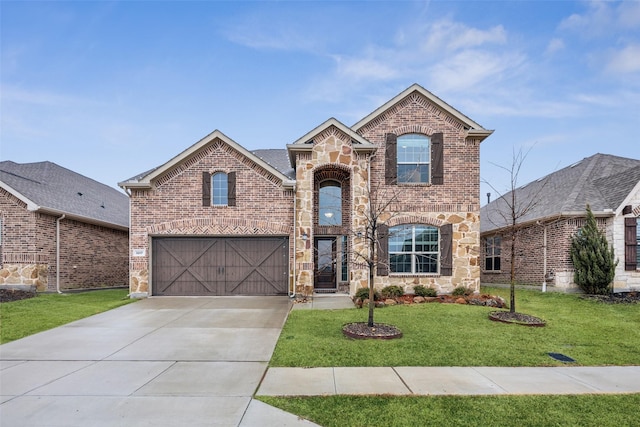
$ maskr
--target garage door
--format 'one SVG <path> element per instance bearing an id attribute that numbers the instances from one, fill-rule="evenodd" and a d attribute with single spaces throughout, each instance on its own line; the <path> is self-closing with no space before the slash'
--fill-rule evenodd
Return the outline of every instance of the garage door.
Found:
<path id="1" fill-rule="evenodd" d="M 288 283 L 289 246 L 287 237 L 235 238 L 153 238 L 152 294 L 168 296 L 233 295 L 283 295 L 287 293 Z"/>

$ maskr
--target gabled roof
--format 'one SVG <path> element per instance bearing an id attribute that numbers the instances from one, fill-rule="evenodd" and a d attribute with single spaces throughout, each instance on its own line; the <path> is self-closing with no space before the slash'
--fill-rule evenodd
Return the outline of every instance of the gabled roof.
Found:
<path id="1" fill-rule="evenodd" d="M 116 229 L 128 230 L 129 225 L 129 201 L 127 196 L 115 189 L 67 169 L 51 162 L 44 162 L 20 164 L 10 161 L 2 161 L 0 165 L 0 186 L 15 197 L 27 204 L 27 210 L 56 215 L 64 215 L 68 218 Z"/>
<path id="2" fill-rule="evenodd" d="M 527 214 L 518 219 L 517 223 L 524 223 L 561 216 L 584 216 L 587 203 L 595 214 L 604 214 L 613 215 L 621 206 L 627 197 L 640 182 L 640 160 L 633 159 L 598 153 L 519 188 L 515 190 L 516 203 L 521 206 L 525 206 L 533 200 L 536 204 Z M 511 200 L 511 191 L 481 208 L 481 232 L 488 232 L 508 226 L 502 214 L 506 212 L 509 219 L 507 200 Z"/>
<path id="3" fill-rule="evenodd" d="M 283 181 L 283 185 L 290 185 L 290 178 L 280 170 L 249 151 L 218 130 L 217 129 L 162 165 L 117 184 L 124 189 L 139 188 L 151 188 L 153 180 L 160 176 L 194 155 L 204 148 L 218 139 L 225 143 L 238 152 Z"/>
<path id="4" fill-rule="evenodd" d="M 416 92 L 420 94 L 447 113 L 454 117 L 462 123 L 468 131 L 470 136 L 474 136 L 483 139 L 492 134 L 494 130 L 488 130 L 459 111 L 423 87 L 417 84 L 414 84 L 365 117 L 351 127 L 357 132 L 357 131 L 392 107 L 400 102 L 413 93 Z"/>
<path id="5" fill-rule="evenodd" d="M 314 148 L 312 143 L 314 137 L 332 127 L 336 128 L 351 138 L 352 146 L 355 151 L 364 151 L 371 152 L 377 150 L 376 146 L 347 126 L 335 118 L 330 118 L 291 144 L 286 145 L 289 152 L 290 161 L 291 166 L 295 166 L 295 156 L 293 153 L 301 151 L 310 151 Z"/>

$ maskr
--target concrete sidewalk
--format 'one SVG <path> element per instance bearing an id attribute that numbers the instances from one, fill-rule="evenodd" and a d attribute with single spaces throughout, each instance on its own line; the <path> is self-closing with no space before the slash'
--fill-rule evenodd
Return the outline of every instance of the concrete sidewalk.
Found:
<path id="1" fill-rule="evenodd" d="M 609 366 L 605 367 L 368 367 L 282 368 L 269 368 L 256 394 L 268 396 L 350 395 L 372 395 L 376 394 L 405 395 L 463 395 L 574 394 L 640 393 L 640 366 Z"/>

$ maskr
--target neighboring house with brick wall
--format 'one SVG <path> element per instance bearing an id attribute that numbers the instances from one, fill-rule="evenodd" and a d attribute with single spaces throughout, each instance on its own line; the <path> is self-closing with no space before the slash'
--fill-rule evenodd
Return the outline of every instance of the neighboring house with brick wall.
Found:
<path id="1" fill-rule="evenodd" d="M 34 285 L 40 291 L 52 291 L 85 288 L 127 286 L 128 280 L 128 197 L 117 190 L 50 162 L 20 164 L 4 160 L 0 166 L 0 285 Z"/>
<path id="2" fill-rule="evenodd" d="M 640 160 L 601 154 L 596 154 L 516 189 L 516 205 L 525 206 L 533 201 L 533 208 L 517 221 L 516 253 L 515 262 L 517 282 L 524 284 L 549 285 L 565 289 L 576 288 L 573 279 L 574 270 L 570 256 L 571 237 L 584 225 L 586 218 L 586 208 L 588 204 L 619 261 L 614 280 L 615 291 L 640 290 L 640 189 Z M 482 271 L 482 283 L 510 283 L 510 229 L 504 219 L 510 219 L 509 208 L 504 199 L 511 200 L 511 192 L 481 208 Z"/>
<path id="3" fill-rule="evenodd" d="M 431 286 L 446 293 L 461 285 L 478 291 L 480 282 L 479 159 L 480 143 L 492 133 L 418 85 L 413 85 L 349 128 L 333 117 L 282 149 L 249 151 L 219 131 L 215 131 L 161 166 L 120 183 L 130 196 L 131 221 L 130 288 L 132 296 L 163 295 L 310 295 L 316 292 L 353 292 L 368 285 L 368 269 L 355 254 L 366 252 L 368 246 L 364 237 L 369 199 L 375 196 L 379 200 L 387 197 L 388 208 L 380 217 L 382 235 L 375 286 L 398 285 L 410 292 L 416 284 Z"/>

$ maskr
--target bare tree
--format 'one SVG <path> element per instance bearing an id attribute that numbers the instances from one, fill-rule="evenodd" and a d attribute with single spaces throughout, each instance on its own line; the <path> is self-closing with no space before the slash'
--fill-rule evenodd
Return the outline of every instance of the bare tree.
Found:
<path id="1" fill-rule="evenodd" d="M 382 183 L 378 183 L 373 188 L 369 187 L 366 193 L 367 201 L 363 210 L 357 213 L 364 221 L 363 226 L 352 231 L 352 235 L 365 241 L 364 250 L 354 250 L 355 257 L 367 265 L 369 280 L 368 326 L 373 328 L 374 322 L 375 295 L 374 282 L 375 271 L 381 267 L 389 268 L 389 261 L 381 258 L 380 253 L 387 253 L 379 247 L 388 235 L 388 228 L 385 223 L 399 214 L 391 208 L 398 200 L 397 190 L 383 187 Z"/>
<path id="2" fill-rule="evenodd" d="M 526 192 L 518 188 L 518 180 L 521 169 L 531 149 L 530 147 L 527 151 L 513 150 L 511 166 L 506 166 L 490 163 L 507 172 L 510 178 L 510 188 L 506 194 L 502 194 L 490 183 L 484 180 L 498 196 L 495 202 L 495 208 L 490 213 L 491 217 L 487 219 L 494 225 L 504 229 L 506 236 L 509 240 L 510 244 L 510 312 L 515 314 L 516 310 L 515 290 L 516 276 L 516 250 L 519 244 L 522 228 L 520 224 L 521 220 L 527 217 L 541 202 L 541 194 L 548 181 L 543 179 L 540 184 Z"/>

